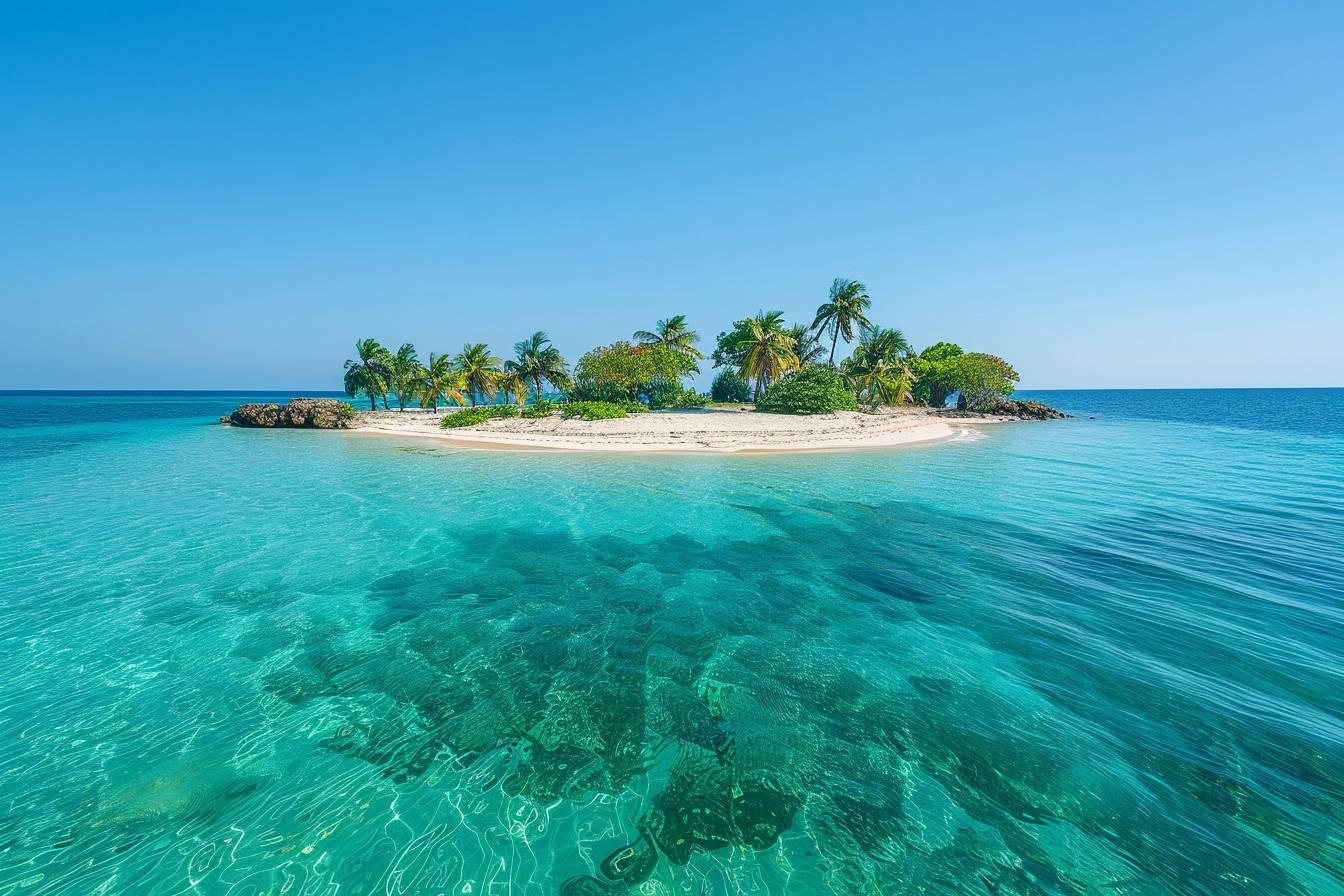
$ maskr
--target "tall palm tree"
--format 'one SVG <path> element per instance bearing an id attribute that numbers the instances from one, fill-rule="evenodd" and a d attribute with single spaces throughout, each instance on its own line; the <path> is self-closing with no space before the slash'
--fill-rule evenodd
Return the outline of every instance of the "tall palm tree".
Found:
<path id="1" fill-rule="evenodd" d="M 404 411 L 407 397 L 416 390 L 416 386 L 422 378 L 422 368 L 413 344 L 405 343 L 387 359 L 388 379 L 393 392 L 397 398 L 400 411 Z"/>
<path id="2" fill-rule="evenodd" d="M 478 394 L 483 394 L 493 400 L 496 394 L 498 381 L 502 374 L 501 359 L 492 355 L 487 345 L 482 343 L 464 345 L 463 350 L 453 359 L 453 363 L 458 372 L 462 374 L 465 387 L 469 392 L 471 406 L 476 407 Z"/>
<path id="3" fill-rule="evenodd" d="M 900 330 L 869 325 L 863 329 L 860 341 L 850 358 L 841 365 L 841 373 L 861 401 L 871 405 L 883 404 L 894 405 L 905 404 L 912 399 L 912 389 L 915 378 L 911 369 L 910 359 L 913 349 Z"/>
<path id="4" fill-rule="evenodd" d="M 372 411 L 377 409 L 376 399 L 378 395 L 385 395 L 387 389 L 386 360 L 388 353 L 374 338 L 357 340 L 355 347 L 358 360 L 347 359 L 344 366 L 344 386 L 347 396 L 356 397 L 361 391 L 369 397 Z"/>
<path id="5" fill-rule="evenodd" d="M 452 359 L 447 355 L 431 353 L 428 366 L 423 369 L 418 396 L 422 406 L 437 410 L 440 396 L 445 397 L 462 406 L 468 402 L 462 391 L 465 387 L 462 375 L 452 365 Z"/>
<path id="6" fill-rule="evenodd" d="M 642 330 L 634 332 L 633 337 L 643 344 L 662 344 L 697 359 L 703 359 L 703 355 L 694 345 L 700 341 L 700 335 L 688 327 L 685 315 L 676 315 L 664 320 L 658 320 L 653 331 Z"/>
<path id="7" fill-rule="evenodd" d="M 742 353 L 741 374 L 754 384 L 753 401 L 758 400 L 762 390 L 784 373 L 800 366 L 793 339 L 783 322 L 783 313 L 779 311 L 766 312 L 762 311 L 748 321 L 745 335 L 739 340 L 737 347 Z"/>
<path id="8" fill-rule="evenodd" d="M 531 381 L 535 389 L 535 398 L 540 401 L 542 394 L 542 382 L 546 381 L 558 388 L 565 388 L 569 382 L 567 363 L 544 332 L 538 330 L 530 338 L 515 343 L 514 348 L 517 358 L 506 362 L 504 368 L 507 374 L 516 375 Z"/>
<path id="9" fill-rule="evenodd" d="M 800 367 L 810 366 L 820 362 L 826 351 L 816 330 L 804 324 L 796 324 L 788 327 L 788 332 L 795 344 L 795 353 L 798 357 Z"/>
<path id="10" fill-rule="evenodd" d="M 864 313 L 871 303 L 865 287 L 861 282 L 836 277 L 831 286 L 828 301 L 819 307 L 812 326 L 820 332 L 828 332 L 831 336 L 832 344 L 828 363 L 833 367 L 836 344 L 842 335 L 848 343 L 855 338 L 856 331 L 870 325 Z"/>

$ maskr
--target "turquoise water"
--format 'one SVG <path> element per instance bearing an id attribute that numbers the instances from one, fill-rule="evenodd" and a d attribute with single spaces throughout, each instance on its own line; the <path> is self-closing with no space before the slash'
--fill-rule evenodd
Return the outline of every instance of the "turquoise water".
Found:
<path id="1" fill-rule="evenodd" d="M 593 456 L 465 451 L 425 442 L 329 433 L 248 431 L 206 424 L 251 395 L 0 395 L 0 894 L 988 894 L 1342 894 L 1344 883 L 1344 390 L 1197 393 L 1083 392 L 1033 395 L 1085 416 L 1064 422 L 1003 426 L 976 440 L 894 451 L 783 456 Z"/>

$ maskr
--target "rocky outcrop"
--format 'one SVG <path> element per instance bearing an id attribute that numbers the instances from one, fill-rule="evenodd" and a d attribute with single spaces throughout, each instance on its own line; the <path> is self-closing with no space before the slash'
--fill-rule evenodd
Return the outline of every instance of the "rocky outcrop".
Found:
<path id="1" fill-rule="evenodd" d="M 938 416 L 954 418 L 971 419 L 991 417 L 1007 420 L 1043 420 L 1068 418 L 1069 415 L 1042 403 L 1022 400 L 1003 399 L 987 404 L 983 404 L 971 409 L 944 409 L 933 412 Z"/>
<path id="2" fill-rule="evenodd" d="M 1032 401 L 1004 399 L 990 405 L 976 408 L 977 411 L 995 416 L 1011 417 L 1023 420 L 1036 420 L 1059 419 L 1067 418 L 1069 415 L 1042 403 Z"/>
<path id="3" fill-rule="evenodd" d="M 221 423 L 245 427 L 287 427 L 333 429 L 350 427 L 355 419 L 355 411 L 349 403 L 333 399 L 319 398 L 294 398 L 285 404 L 244 404 L 228 416 L 221 418 Z"/>

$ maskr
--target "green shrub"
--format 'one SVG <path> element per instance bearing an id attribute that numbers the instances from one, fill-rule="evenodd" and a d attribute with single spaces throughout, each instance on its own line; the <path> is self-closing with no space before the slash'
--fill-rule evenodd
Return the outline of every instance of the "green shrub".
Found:
<path id="1" fill-rule="evenodd" d="M 623 418 L 627 416 L 627 409 L 620 404 L 609 402 L 586 401 L 568 403 L 561 408 L 562 419 L 570 419 L 576 417 L 587 421 Z M 640 405 L 642 411 L 644 406 Z"/>
<path id="2" fill-rule="evenodd" d="M 540 419 L 550 416 L 556 409 L 556 404 L 550 400 L 540 399 L 532 405 L 527 407 L 521 411 L 520 416 L 527 419 Z"/>
<path id="3" fill-rule="evenodd" d="M 440 425 L 444 428 L 458 428 L 479 425 L 491 419 L 516 417 L 518 413 L 517 406 L 512 404 L 501 404 L 497 405 L 483 405 L 472 408 L 468 408 L 446 415 Z"/>
<path id="4" fill-rule="evenodd" d="M 601 384 L 590 381 L 581 380 L 576 382 L 567 391 L 566 397 L 572 402 L 597 402 L 616 403 L 628 400 L 629 391 L 620 387 L 607 384 Z"/>
<path id="5" fill-rule="evenodd" d="M 647 413 L 648 407 L 639 401 L 627 399 L 623 399 L 613 403 L 628 414 Z"/>
<path id="6" fill-rule="evenodd" d="M 785 376 L 770 385 L 756 405 L 757 410 L 775 413 L 807 415 L 830 413 L 841 410 L 856 411 L 858 407 L 855 394 L 844 382 L 838 372 L 829 366 L 814 365 Z"/>
<path id="7" fill-rule="evenodd" d="M 735 402 L 739 403 L 748 402 L 751 396 L 750 384 L 734 369 L 725 369 L 716 376 L 711 386 L 710 394 L 713 401 L 720 402 Z"/>
<path id="8" fill-rule="evenodd" d="M 692 389 L 682 387 L 679 381 L 668 379 L 659 379 L 650 384 L 647 393 L 649 409 L 655 410 L 673 408 L 703 407 L 706 398 Z"/>

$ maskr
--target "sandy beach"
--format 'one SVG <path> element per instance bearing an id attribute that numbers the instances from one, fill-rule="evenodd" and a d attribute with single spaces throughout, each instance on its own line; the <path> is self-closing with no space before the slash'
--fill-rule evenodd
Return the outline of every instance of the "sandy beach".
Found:
<path id="1" fill-rule="evenodd" d="M 943 418 L 925 409 L 888 409 L 876 414 L 845 412 L 812 416 L 793 416 L 714 408 L 660 411 L 601 421 L 563 420 L 557 415 L 537 420 L 517 418 L 492 420 L 478 426 L 446 430 L 438 424 L 445 414 L 420 410 L 361 412 L 354 433 L 430 437 L 461 446 L 483 448 L 634 452 L 678 451 L 727 453 L 881 448 L 923 443 L 952 438 L 971 424 L 971 420 Z"/>

